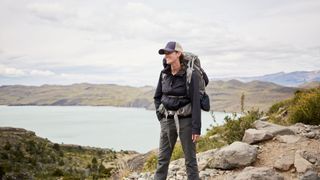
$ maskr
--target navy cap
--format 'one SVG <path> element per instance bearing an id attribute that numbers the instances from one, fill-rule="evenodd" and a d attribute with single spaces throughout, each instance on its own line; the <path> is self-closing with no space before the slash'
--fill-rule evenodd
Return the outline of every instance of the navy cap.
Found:
<path id="1" fill-rule="evenodd" d="M 165 48 L 159 50 L 158 53 L 161 55 L 166 53 L 164 52 L 172 52 L 176 51 L 183 52 L 183 50 L 181 46 L 178 42 L 171 41 L 167 43 Z"/>

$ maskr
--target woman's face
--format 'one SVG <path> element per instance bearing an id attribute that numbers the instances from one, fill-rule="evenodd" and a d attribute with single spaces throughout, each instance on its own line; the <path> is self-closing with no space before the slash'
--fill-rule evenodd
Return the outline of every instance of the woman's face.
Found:
<path id="1" fill-rule="evenodd" d="M 165 52 L 165 57 L 167 65 L 168 64 L 172 64 L 176 62 L 177 61 L 179 61 L 179 57 L 181 54 L 181 52 L 177 52 L 173 51 L 175 52 Z"/>

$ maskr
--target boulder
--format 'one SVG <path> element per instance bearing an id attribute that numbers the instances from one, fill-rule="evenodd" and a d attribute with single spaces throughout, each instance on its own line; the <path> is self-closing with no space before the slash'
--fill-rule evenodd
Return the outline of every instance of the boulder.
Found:
<path id="1" fill-rule="evenodd" d="M 274 136 L 279 135 L 293 135 L 295 134 L 293 130 L 292 130 L 288 127 L 283 126 L 274 124 L 267 122 L 258 120 L 253 123 L 253 125 L 254 127 L 259 130 L 265 130 L 269 132 Z"/>
<path id="2" fill-rule="evenodd" d="M 302 180 L 320 180 L 320 178 L 317 173 L 317 172 L 310 170 L 306 171 L 302 176 L 301 175 L 299 179 Z"/>
<path id="3" fill-rule="evenodd" d="M 302 157 L 303 151 L 299 150 L 298 149 L 295 153 L 295 156 L 294 165 L 298 173 L 304 173 L 308 170 L 314 169 L 313 168 L 313 167 L 311 163 Z"/>
<path id="4" fill-rule="evenodd" d="M 210 150 L 203 152 L 197 154 L 197 158 L 198 166 L 199 171 L 204 170 L 207 166 L 209 160 L 213 157 L 215 152 L 218 150 L 215 149 L 211 149 L 213 150 Z"/>
<path id="5" fill-rule="evenodd" d="M 234 168 L 247 166 L 251 164 L 256 160 L 257 156 L 257 149 L 256 147 L 243 142 L 236 141 L 230 145 L 224 147 L 218 150 L 214 154 L 213 158 L 208 162 L 208 168 L 225 169 L 234 169 Z"/>
<path id="6" fill-rule="evenodd" d="M 283 180 L 284 178 L 277 173 L 276 172 L 275 170 L 270 167 L 251 167 L 251 166 L 243 169 L 239 174 L 234 177 L 234 180 Z"/>
<path id="7" fill-rule="evenodd" d="M 293 166 L 294 162 L 294 156 L 286 155 L 282 155 L 284 156 L 281 156 L 275 161 L 274 166 L 276 169 L 283 171 L 287 171 L 288 170 Z"/>
<path id="8" fill-rule="evenodd" d="M 248 128 L 245 132 L 245 133 L 243 137 L 242 141 L 248 143 L 248 144 L 252 144 L 267 140 L 272 139 L 273 137 L 273 135 L 269 132 L 266 130 L 249 129 Z"/>

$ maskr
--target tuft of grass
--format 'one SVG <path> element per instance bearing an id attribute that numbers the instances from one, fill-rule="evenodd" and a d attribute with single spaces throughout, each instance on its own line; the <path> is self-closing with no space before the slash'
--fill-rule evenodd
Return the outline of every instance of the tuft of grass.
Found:
<path id="1" fill-rule="evenodd" d="M 143 171 L 147 172 L 150 171 L 154 171 L 156 169 L 158 161 L 158 157 L 156 153 L 151 153 L 144 164 Z"/>

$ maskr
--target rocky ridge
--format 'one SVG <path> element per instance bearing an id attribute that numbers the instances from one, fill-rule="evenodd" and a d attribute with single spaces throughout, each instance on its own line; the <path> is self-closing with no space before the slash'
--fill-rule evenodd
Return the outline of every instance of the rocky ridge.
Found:
<path id="1" fill-rule="evenodd" d="M 231 144 L 218 149 L 214 149 L 197 154 L 200 178 L 204 180 L 248 180 L 278 180 L 320 180 L 320 126 L 308 125 L 299 123 L 289 126 L 282 126 L 265 121 L 269 118 L 265 117 L 254 122 L 254 128 L 246 130 L 241 142 L 237 141 Z M 187 176 L 183 158 L 170 162 L 168 176 L 167 180 L 186 180 Z M 124 179 L 129 180 L 153 180 L 154 172 L 144 172 L 140 173 L 136 170 Z"/>

